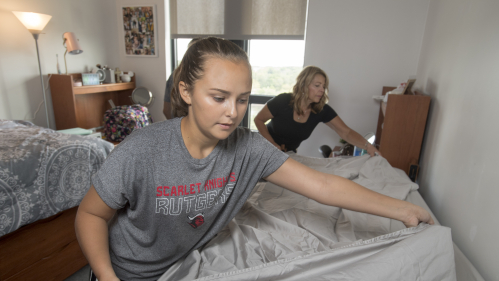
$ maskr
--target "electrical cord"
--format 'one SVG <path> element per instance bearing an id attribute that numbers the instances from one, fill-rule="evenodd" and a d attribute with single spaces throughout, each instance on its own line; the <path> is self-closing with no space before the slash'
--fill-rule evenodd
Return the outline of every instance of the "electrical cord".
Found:
<path id="1" fill-rule="evenodd" d="M 27 115 L 30 113 L 28 112 L 25 116 L 24 121 L 33 121 L 36 117 L 36 115 L 40 109 L 41 105 L 45 102 L 44 101 L 43 99 L 38 106 L 38 107 L 34 114 L 33 113 L 33 118 L 27 118 Z M 48 89 L 49 85 L 49 83 L 48 83 L 52 75 L 53 74 L 49 74 L 48 77 L 46 85 L 48 85 L 45 88 L 45 92 Z"/>

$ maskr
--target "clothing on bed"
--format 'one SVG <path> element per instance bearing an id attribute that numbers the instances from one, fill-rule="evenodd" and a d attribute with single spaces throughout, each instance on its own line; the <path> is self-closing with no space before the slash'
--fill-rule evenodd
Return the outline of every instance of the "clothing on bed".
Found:
<path id="1" fill-rule="evenodd" d="M 268 131 L 276 143 L 280 145 L 284 144 L 287 150 L 296 150 L 299 146 L 301 142 L 309 137 L 317 125 L 321 122 L 327 123 L 336 117 L 337 113 L 330 106 L 326 104 L 323 108 L 321 112 L 317 113 L 310 112 L 310 115 L 307 121 L 304 123 L 295 122 L 293 118 L 294 110 L 290 103 L 292 96 L 290 93 L 283 93 L 273 98 L 267 102 L 267 106 L 273 117 L 267 125 Z"/>
<path id="2" fill-rule="evenodd" d="M 110 252 L 114 270 L 120 279 L 129 280 L 156 280 L 176 261 L 207 242 L 229 223 L 243 205 L 259 179 L 269 176 L 282 165 L 288 156 L 277 149 L 260 135 L 245 128 L 237 128 L 227 139 L 219 141 L 215 148 L 206 158 L 196 159 L 191 156 L 184 144 L 180 128 L 182 117 L 157 123 L 134 132 L 111 153 L 99 171 L 93 178 L 93 184 L 99 195 L 108 206 L 118 211 L 109 227 Z"/>

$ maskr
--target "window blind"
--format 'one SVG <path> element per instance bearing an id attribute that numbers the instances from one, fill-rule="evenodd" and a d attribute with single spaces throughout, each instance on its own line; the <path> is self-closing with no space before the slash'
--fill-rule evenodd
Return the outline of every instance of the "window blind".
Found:
<path id="1" fill-rule="evenodd" d="M 233 40 L 262 39 L 271 39 L 304 40 L 308 0 L 170 0 L 170 22 L 172 38 L 190 38 L 204 36 L 215 36 Z"/>

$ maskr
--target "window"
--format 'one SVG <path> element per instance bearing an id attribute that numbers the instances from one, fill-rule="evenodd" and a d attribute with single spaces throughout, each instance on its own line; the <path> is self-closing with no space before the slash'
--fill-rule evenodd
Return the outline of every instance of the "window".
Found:
<path id="1" fill-rule="evenodd" d="M 176 44 L 174 49 L 175 51 L 175 61 L 174 59 L 175 68 L 179 65 L 188 47 L 188 43 L 193 39 L 191 38 L 181 38 L 177 39 L 174 39 L 175 43 Z"/>
<path id="2" fill-rule="evenodd" d="M 253 72 L 253 85 L 252 94 L 261 95 L 267 95 L 274 96 L 284 92 L 291 92 L 293 86 L 296 78 L 302 69 L 304 58 L 304 40 L 250 40 L 249 47 L 249 57 Z"/>
<path id="3" fill-rule="evenodd" d="M 253 130 L 257 130 L 253 120 L 268 100 L 277 95 L 283 93 L 292 92 L 292 88 L 295 83 L 296 78 L 303 68 L 305 40 L 259 40 L 253 39 L 249 41 L 249 59 L 252 66 L 253 83 L 252 88 L 252 93 L 248 110 L 242 125 Z"/>
<path id="4" fill-rule="evenodd" d="M 241 125 L 249 128 L 253 130 L 257 130 L 253 120 L 269 99 L 281 93 L 291 92 L 297 76 L 303 68 L 305 40 L 262 40 L 252 39 L 250 40 L 235 40 L 233 41 L 247 51 L 252 69 L 253 80 L 252 93 L 249 100 L 248 110 L 243 120 Z M 174 67 L 177 67 L 186 51 L 190 38 L 172 39 L 173 51 L 172 55 Z"/>

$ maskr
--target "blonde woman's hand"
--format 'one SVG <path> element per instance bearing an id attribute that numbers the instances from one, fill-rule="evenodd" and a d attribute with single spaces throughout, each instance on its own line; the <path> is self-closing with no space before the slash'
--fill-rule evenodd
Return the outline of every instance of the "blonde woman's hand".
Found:
<path id="1" fill-rule="evenodd" d="M 367 149 L 367 153 L 371 156 L 382 156 L 382 155 L 373 145 L 369 144 L 368 143 Z"/>

